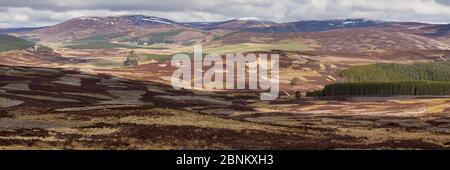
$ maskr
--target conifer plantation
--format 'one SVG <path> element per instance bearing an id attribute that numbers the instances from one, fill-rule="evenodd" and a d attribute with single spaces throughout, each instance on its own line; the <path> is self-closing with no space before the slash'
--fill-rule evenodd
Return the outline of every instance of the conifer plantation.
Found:
<path id="1" fill-rule="evenodd" d="M 341 72 L 341 76 L 344 77 L 344 82 L 369 82 L 392 81 L 450 81 L 450 61 L 445 61 L 443 62 L 430 62 L 426 63 L 406 64 L 377 64 L 360 66 L 356 66 Z"/>
<path id="2" fill-rule="evenodd" d="M 352 95 L 375 96 L 409 95 L 450 95 L 450 64 L 449 60 L 444 62 L 435 62 L 411 64 L 378 64 L 352 67 L 352 68 L 342 71 L 340 75 L 344 78 L 344 82 L 327 85 L 322 91 L 316 91 L 308 93 L 309 96 L 331 96 Z"/>

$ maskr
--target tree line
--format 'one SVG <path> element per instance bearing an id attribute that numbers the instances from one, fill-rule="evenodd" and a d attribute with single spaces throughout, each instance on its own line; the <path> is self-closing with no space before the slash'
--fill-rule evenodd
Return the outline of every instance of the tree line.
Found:
<path id="1" fill-rule="evenodd" d="M 338 83 L 327 85 L 324 89 L 320 91 L 316 91 L 308 93 L 308 96 L 348 96 L 346 95 L 354 96 L 352 95 L 361 96 L 381 96 L 404 95 L 450 95 L 450 82 L 428 81 L 402 81 L 398 82 L 373 82 L 351 83 Z"/>

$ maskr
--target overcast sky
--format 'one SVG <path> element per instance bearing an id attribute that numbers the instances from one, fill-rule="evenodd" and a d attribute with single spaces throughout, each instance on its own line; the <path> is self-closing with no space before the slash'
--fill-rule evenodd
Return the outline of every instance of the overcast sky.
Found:
<path id="1" fill-rule="evenodd" d="M 395 21 L 415 21 L 433 23 L 450 23 L 450 0 L 330 0 L 118 0 L 114 1 L 108 0 L 0 0 L 0 27 L 19 27 L 44 26 L 56 24 L 72 18 L 84 16 L 109 16 L 135 14 L 149 15 L 166 18 L 181 22 L 194 21 L 218 21 L 242 17 L 255 17 L 278 22 L 305 20 L 339 19 L 346 18 L 362 18 Z"/>

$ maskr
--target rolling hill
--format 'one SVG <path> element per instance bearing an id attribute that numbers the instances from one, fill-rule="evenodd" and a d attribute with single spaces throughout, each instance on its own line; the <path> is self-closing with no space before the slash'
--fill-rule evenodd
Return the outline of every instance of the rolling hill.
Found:
<path id="1" fill-rule="evenodd" d="M 216 41 L 209 42 L 209 44 L 214 44 L 218 46 L 226 44 L 243 44 L 247 43 L 268 44 L 276 44 L 294 42 L 304 42 L 299 44 L 301 46 L 306 43 L 316 51 L 347 52 L 353 53 L 366 52 L 380 52 L 392 50 L 446 50 L 450 49 L 450 44 L 435 37 L 423 36 L 408 32 L 405 30 L 389 27 L 375 27 L 373 28 L 355 28 L 332 30 L 320 32 L 294 32 L 272 33 L 240 32 L 229 34 Z"/>
<path id="2" fill-rule="evenodd" d="M 246 18 L 239 18 L 231 20 L 220 22 L 204 22 L 184 23 L 185 26 L 190 27 L 196 28 L 204 30 L 225 29 L 250 32 L 280 33 L 281 32 L 316 32 L 339 29 L 352 28 L 360 28 L 378 26 L 387 26 L 391 25 L 387 22 L 367 20 L 365 19 L 356 19 L 326 20 L 320 21 L 314 20 L 306 21 L 302 21 L 283 23 L 277 23 L 270 21 L 257 18 L 252 18 L 248 17 Z"/>
<path id="3" fill-rule="evenodd" d="M 324 51 L 349 52 L 359 51 L 400 50 L 448 50 L 450 39 L 448 33 L 448 25 L 442 25 L 418 23 L 404 23 L 377 21 L 362 19 L 325 20 L 321 21 L 303 21 L 283 23 L 278 23 L 256 18 L 240 18 L 219 22 L 179 22 L 157 17 L 138 15 L 129 15 L 125 16 L 99 17 L 80 17 L 50 27 L 14 33 L 12 35 L 45 43 L 63 43 L 69 47 L 76 47 L 76 49 L 93 48 L 154 48 L 153 44 L 161 44 L 187 46 L 199 44 L 210 46 L 238 45 L 243 43 L 262 44 L 280 44 L 285 46 L 294 42 L 299 42 L 302 46 L 307 45 L 309 49 Z"/>
<path id="4" fill-rule="evenodd" d="M 34 47 L 35 43 L 12 36 L 8 35 L 4 35 L 0 34 L 0 52 L 14 50 L 23 50 L 32 47 Z"/>
<path id="5" fill-rule="evenodd" d="M 144 31 L 148 32 L 153 30 L 157 30 L 181 27 L 180 25 L 173 21 L 161 18 L 138 15 L 128 15 L 130 16 L 108 17 L 82 17 L 73 19 L 53 26 L 20 34 L 18 35 L 41 41 L 48 42 L 69 41 L 98 36 L 112 35 L 116 37 L 125 36 L 130 36 L 137 32 Z"/>

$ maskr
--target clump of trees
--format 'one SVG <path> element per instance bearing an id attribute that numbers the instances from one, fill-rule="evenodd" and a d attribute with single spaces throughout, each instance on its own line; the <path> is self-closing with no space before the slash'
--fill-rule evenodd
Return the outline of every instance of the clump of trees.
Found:
<path id="1" fill-rule="evenodd" d="M 52 52 L 55 51 L 51 48 L 46 46 L 41 46 L 43 45 L 37 47 L 37 52 Z"/>
<path id="2" fill-rule="evenodd" d="M 134 54 L 134 51 L 131 51 L 127 57 L 123 64 L 125 66 L 135 66 L 139 65 L 138 57 Z"/>

